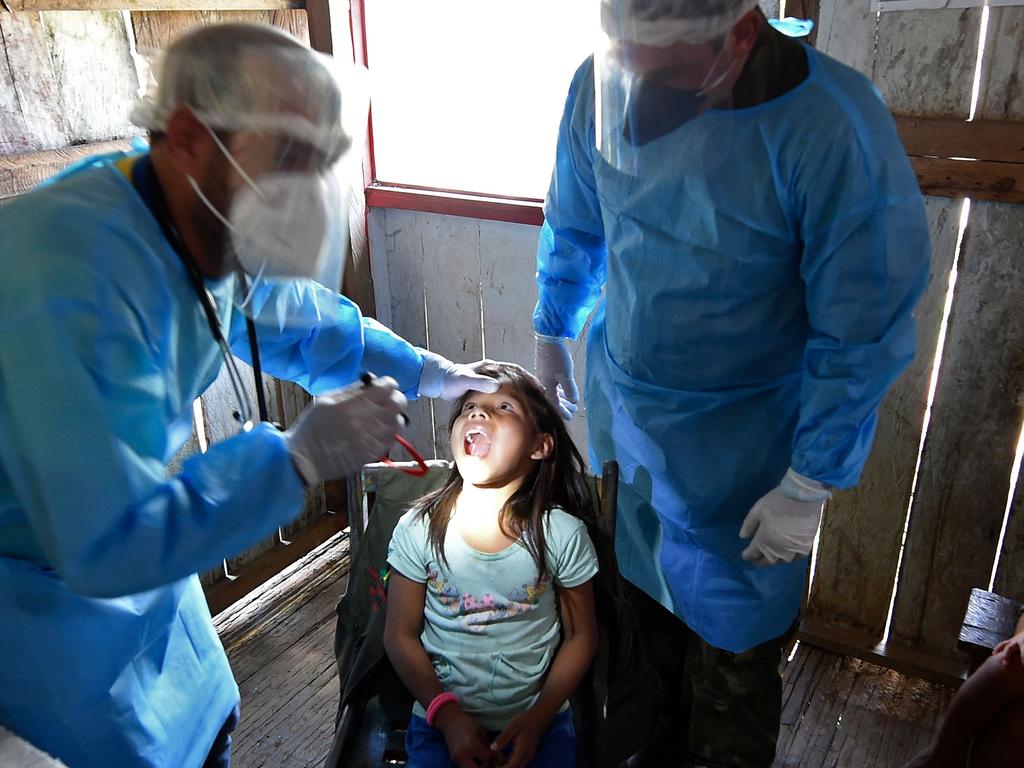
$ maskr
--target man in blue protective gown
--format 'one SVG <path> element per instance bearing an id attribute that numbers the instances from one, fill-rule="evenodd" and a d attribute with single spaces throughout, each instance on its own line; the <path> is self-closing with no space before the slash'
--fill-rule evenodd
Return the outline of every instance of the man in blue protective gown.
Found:
<path id="1" fill-rule="evenodd" d="M 780 656 L 796 625 L 810 552 L 830 489 L 855 486 L 871 446 L 878 404 L 914 354 L 914 308 L 927 282 L 930 251 L 922 197 L 889 113 L 875 88 L 860 74 L 771 28 L 753 0 L 602 0 L 602 43 L 571 81 L 538 252 L 537 369 L 550 395 L 570 418 L 578 401 L 566 340 L 577 337 L 593 313 L 587 352 L 586 399 L 593 465 L 614 458 L 621 470 L 616 549 L 622 573 L 633 584 L 649 650 L 664 686 L 665 731 L 657 743 L 633 759 L 635 765 L 771 766 L 781 710 Z"/>
<path id="2" fill-rule="evenodd" d="M 193 32 L 169 48 L 155 96 L 136 110 L 134 120 L 153 134 L 152 152 L 98 157 L 0 208 L 0 696 L 0 723 L 74 768 L 226 766 L 240 697 L 196 574 L 263 539 L 301 512 L 306 486 L 345 476 L 385 453 L 400 427 L 407 396 L 457 396 L 471 388 L 497 388 L 468 369 L 407 344 L 336 292 L 346 235 L 340 165 L 353 143 L 345 116 L 350 96 L 334 63 L 268 26 L 226 25 Z M 185 461 L 179 474 L 168 479 L 165 466 L 190 435 L 193 402 L 216 378 L 230 352 L 252 361 L 246 322 L 253 325 L 264 370 L 321 395 L 288 431 L 247 423 L 238 434 Z M 367 372 L 383 377 L 349 387 Z"/>

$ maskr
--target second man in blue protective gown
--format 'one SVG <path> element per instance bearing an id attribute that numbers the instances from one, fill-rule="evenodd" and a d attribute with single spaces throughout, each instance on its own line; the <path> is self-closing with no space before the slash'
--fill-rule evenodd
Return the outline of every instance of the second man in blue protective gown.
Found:
<path id="1" fill-rule="evenodd" d="M 892 120 L 878 92 L 862 75 L 771 28 L 753 0 L 603 0 L 601 45 L 570 83 L 537 258 L 538 299 L 534 316 L 538 373 L 567 417 L 576 409 L 576 390 L 566 340 L 576 338 L 592 317 L 587 353 L 586 402 L 592 460 L 617 460 L 621 471 L 616 548 L 621 570 L 630 583 L 665 694 L 662 738 L 636 758 L 635 765 L 771 766 L 782 708 L 779 663 L 800 611 L 809 554 L 829 492 L 855 486 L 871 447 L 879 401 L 914 356 L 914 308 L 928 280 L 930 248 L 922 197 Z"/>

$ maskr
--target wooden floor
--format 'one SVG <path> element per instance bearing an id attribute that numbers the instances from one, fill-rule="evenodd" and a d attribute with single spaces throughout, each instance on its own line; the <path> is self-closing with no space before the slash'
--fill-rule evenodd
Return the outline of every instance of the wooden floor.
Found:
<path id="1" fill-rule="evenodd" d="M 927 745 L 953 694 L 952 690 L 869 663 L 801 645 L 784 672 L 782 725 L 775 766 L 810 768 L 898 768 Z"/>
<path id="2" fill-rule="evenodd" d="M 233 742 L 233 768 L 321 766 L 331 746 L 339 691 L 333 649 L 336 603 L 346 588 L 348 564 L 348 540 L 341 533 L 256 592 L 215 619 L 242 694 L 242 720 Z M 949 689 L 863 662 L 801 645 L 786 668 L 782 725 L 776 768 L 898 768 L 927 743 L 952 694 Z"/>
<path id="3" fill-rule="evenodd" d="M 339 683 L 333 649 L 337 602 L 346 590 L 349 561 L 347 535 L 340 533 L 248 597 L 218 615 L 214 621 L 228 655 L 240 690 L 242 717 L 232 743 L 232 768 L 287 767 L 320 766 L 331 747 L 339 696 Z"/>

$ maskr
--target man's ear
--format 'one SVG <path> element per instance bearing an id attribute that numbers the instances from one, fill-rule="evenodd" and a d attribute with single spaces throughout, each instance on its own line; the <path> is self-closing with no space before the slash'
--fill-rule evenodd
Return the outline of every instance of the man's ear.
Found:
<path id="1" fill-rule="evenodd" d="M 200 175 L 200 169 L 205 166 L 212 141 L 207 128 L 196 116 L 190 108 L 180 105 L 173 112 L 168 121 L 163 141 L 168 156 L 177 170 L 184 175 L 195 176 Z"/>
<path id="2" fill-rule="evenodd" d="M 728 43 L 734 56 L 738 58 L 748 56 L 754 47 L 756 43 L 762 27 L 766 21 L 761 11 L 757 7 L 741 17 L 731 29 L 728 36 Z"/>
<path id="3" fill-rule="evenodd" d="M 550 457 L 554 447 L 554 439 L 552 435 L 548 433 L 542 433 L 538 436 L 534 451 L 529 458 L 536 460 L 544 460 Z"/>

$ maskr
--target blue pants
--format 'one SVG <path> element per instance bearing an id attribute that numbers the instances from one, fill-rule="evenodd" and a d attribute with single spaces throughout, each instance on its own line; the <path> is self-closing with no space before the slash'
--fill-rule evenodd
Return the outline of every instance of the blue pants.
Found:
<path id="1" fill-rule="evenodd" d="M 240 713 L 238 705 L 229 715 L 222 728 L 218 734 L 204 763 L 202 768 L 229 768 L 230 762 L 231 734 L 238 725 Z"/>
<path id="2" fill-rule="evenodd" d="M 441 731 L 427 725 L 424 719 L 414 715 L 411 719 L 406 736 L 407 768 L 455 768 Z M 534 758 L 529 764 L 529 768 L 575 768 L 575 738 L 571 709 L 558 714 L 540 741 Z M 497 733 L 492 733 L 491 738 L 497 737 Z"/>

